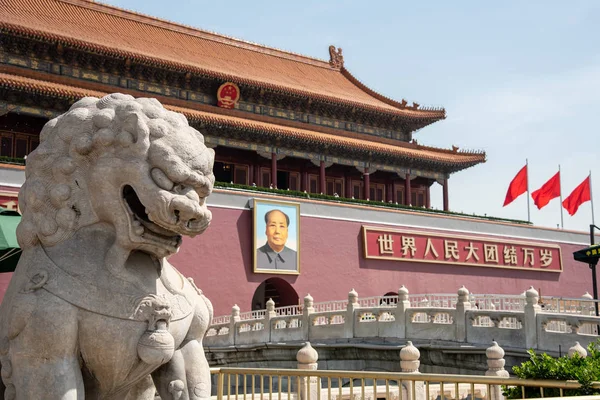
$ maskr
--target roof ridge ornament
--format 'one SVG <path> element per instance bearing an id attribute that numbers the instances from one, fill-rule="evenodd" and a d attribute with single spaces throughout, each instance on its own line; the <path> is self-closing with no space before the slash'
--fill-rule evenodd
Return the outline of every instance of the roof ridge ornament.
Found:
<path id="1" fill-rule="evenodd" d="M 329 51 L 330 57 L 329 63 L 331 67 L 341 69 L 344 65 L 344 59 L 342 53 L 342 48 L 337 48 L 337 51 L 334 45 L 330 45 L 329 47 Z"/>

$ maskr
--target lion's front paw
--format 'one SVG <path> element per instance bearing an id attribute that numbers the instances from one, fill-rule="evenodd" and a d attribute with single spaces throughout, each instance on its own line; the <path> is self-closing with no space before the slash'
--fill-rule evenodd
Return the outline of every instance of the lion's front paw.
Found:
<path id="1" fill-rule="evenodd" d="M 168 387 L 168 391 L 171 395 L 172 396 L 172 400 L 178 400 L 182 397 L 184 388 L 184 384 L 183 381 L 179 380 L 174 380 L 169 383 Z"/>

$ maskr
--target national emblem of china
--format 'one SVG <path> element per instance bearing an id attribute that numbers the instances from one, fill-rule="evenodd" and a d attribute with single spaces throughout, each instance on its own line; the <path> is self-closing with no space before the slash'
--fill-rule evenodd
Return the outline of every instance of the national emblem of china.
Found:
<path id="1" fill-rule="evenodd" d="M 233 108 L 238 101 L 240 97 L 240 90 L 238 86 L 234 83 L 226 82 L 219 87 L 217 94 L 218 106 L 224 108 Z"/>

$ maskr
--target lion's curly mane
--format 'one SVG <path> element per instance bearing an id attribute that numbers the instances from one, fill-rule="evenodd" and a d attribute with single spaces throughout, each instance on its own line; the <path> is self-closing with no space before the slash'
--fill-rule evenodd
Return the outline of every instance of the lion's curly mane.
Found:
<path id="1" fill-rule="evenodd" d="M 152 141 L 170 134 L 176 130 L 187 130 L 204 142 L 202 135 L 196 130 L 189 126 L 185 116 L 165 109 L 156 99 L 144 98 L 136 99 L 129 95 L 111 94 L 100 99 L 92 97 L 83 98 L 72 105 L 68 112 L 47 122 L 40 135 L 40 146 L 26 158 L 26 181 L 19 194 L 19 203 L 24 216 L 17 230 L 17 236 L 20 246 L 25 249 L 40 244 L 51 246 L 66 239 L 80 228 L 95 222 L 95 217 L 90 205 L 86 177 L 91 167 L 101 158 L 109 157 L 127 160 L 136 159 L 145 160 Z M 215 179 L 212 175 L 205 179 Z"/>

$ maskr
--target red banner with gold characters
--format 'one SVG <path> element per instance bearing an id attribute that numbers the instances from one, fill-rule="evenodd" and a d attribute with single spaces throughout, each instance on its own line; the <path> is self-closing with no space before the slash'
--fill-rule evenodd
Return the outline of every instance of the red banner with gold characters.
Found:
<path id="1" fill-rule="evenodd" d="M 531 270 L 553 272 L 562 272 L 562 251 L 558 245 L 529 242 L 456 235 L 452 234 L 436 234 L 418 231 L 369 227 L 363 225 L 363 242 L 365 258 L 430 263 Z"/>

